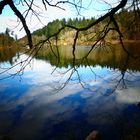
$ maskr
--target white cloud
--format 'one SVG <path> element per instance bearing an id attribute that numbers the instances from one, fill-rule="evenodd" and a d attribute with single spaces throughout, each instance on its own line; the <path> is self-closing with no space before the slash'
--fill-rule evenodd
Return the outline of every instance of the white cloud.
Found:
<path id="1" fill-rule="evenodd" d="M 33 15 L 30 13 L 26 19 L 27 24 L 31 32 L 32 32 L 38 29 L 43 27 L 43 26 L 47 25 L 47 23 L 53 20 L 58 19 L 67 18 L 71 16 L 72 15 L 70 10 L 68 6 L 66 4 L 64 8 L 67 10 L 63 10 L 55 7 L 47 7 L 47 10 L 44 9 L 44 6 L 43 6 L 41 1 L 35 1 L 38 3 L 34 3 L 41 8 L 34 7 L 35 12 L 38 16 L 39 18 L 38 20 L 37 16 Z M 10 9 L 11 8 L 7 7 L 6 8 L 5 7 L 1 16 L 0 14 L 0 32 L 5 32 L 6 27 L 7 27 L 13 31 L 18 35 L 18 38 L 20 38 L 24 36 L 25 34 L 24 28 L 23 30 L 21 21 L 19 25 L 19 21 L 18 23 L 17 18 Z M 18 9 L 20 9 L 20 11 L 22 14 L 25 10 L 26 9 L 22 6 L 18 6 Z M 39 20 L 40 18 L 40 22 Z"/>
<path id="2" fill-rule="evenodd" d="M 63 10 L 59 8 L 47 6 L 47 10 L 45 10 L 45 8 L 43 4 L 42 5 L 42 1 L 37 0 L 33 3 L 37 6 L 34 6 L 34 9 L 37 15 L 40 15 L 39 19 L 40 17 L 41 23 L 36 16 L 31 16 L 31 13 L 29 13 L 29 15 L 26 20 L 27 20 L 27 24 L 31 32 L 43 27 L 43 26 L 47 25 L 47 23 L 55 19 L 60 19 L 65 18 L 74 17 L 78 16 L 76 11 L 75 7 L 69 4 L 61 4 L 61 7 L 65 9 L 66 10 Z M 17 18 L 9 7 L 5 7 L 2 14 L 0 17 L 0 24 L 1 24 L 0 28 L 0 32 L 4 32 L 6 28 L 7 27 L 14 31 L 18 36 L 18 38 L 19 38 L 23 37 L 26 33 L 25 32 L 23 28 L 22 30 L 22 24 L 17 22 Z M 87 10 L 83 9 L 81 9 L 81 15 L 86 17 L 87 18 L 93 17 L 101 14 L 102 13 L 106 13 L 99 9 L 103 9 L 103 7 L 107 7 L 106 6 L 105 2 L 101 1 L 94 1 L 91 3 L 90 4 L 90 0 L 86 1 L 84 1 L 82 6 L 87 8 Z M 19 5 L 17 6 L 21 13 L 23 13 L 26 9 L 24 8 L 27 8 L 20 5 Z M 112 0 L 110 1 L 106 0 L 106 2 L 107 2 L 114 5 L 116 4 L 113 4 L 118 2 L 117 0 L 113 1 Z M 54 0 L 53 3 L 56 3 L 57 1 L 58 0 Z M 97 11 L 98 9 L 100 11 Z M 41 8 L 38 8 L 39 7 Z M 96 9 L 97 7 L 97 10 Z"/>
<path id="3" fill-rule="evenodd" d="M 21 36 L 25 35 L 25 31 L 24 30 L 20 31 L 20 29 L 23 27 L 20 25 L 18 25 L 17 18 L 12 16 L 11 17 L 7 16 L 0 16 L 0 32 L 5 32 L 6 28 L 9 28 L 12 32 L 13 30 L 15 35 L 16 33 L 18 36 L 19 37 L 23 37 Z"/>
<path id="4" fill-rule="evenodd" d="M 131 88 L 128 88 L 124 90 L 117 90 L 117 94 L 118 93 L 116 97 L 118 102 L 123 103 L 127 103 L 128 104 L 140 102 L 140 94 L 139 90 L 140 92 L 140 87 L 135 87 Z"/>
<path id="5" fill-rule="evenodd" d="M 8 18 L 5 16 L 0 16 L 0 32 L 5 32 L 6 27 L 10 28 L 8 27 L 12 26 L 8 23 L 13 23 L 11 21 L 15 19 L 12 17 L 8 17 Z"/>

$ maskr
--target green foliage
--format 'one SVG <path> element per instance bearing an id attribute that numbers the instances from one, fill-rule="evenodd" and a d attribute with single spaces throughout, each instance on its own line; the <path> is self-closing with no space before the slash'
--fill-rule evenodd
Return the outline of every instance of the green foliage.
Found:
<path id="1" fill-rule="evenodd" d="M 90 19 L 84 19 L 86 18 L 80 19 L 82 18 L 78 19 L 79 18 L 72 19 L 70 18 L 66 21 L 65 19 L 59 20 L 57 19 L 53 21 L 48 23 L 48 25 L 41 29 L 37 30 L 34 32 L 33 31 L 33 35 L 41 36 L 44 35 L 47 37 L 48 37 L 54 34 L 55 33 L 61 28 L 65 25 L 67 24 L 68 25 L 74 26 L 78 28 L 84 27 L 85 26 L 93 21 L 95 21 L 95 20 L 94 18 Z M 68 29 L 64 30 L 66 31 L 70 30 Z"/>
<path id="2" fill-rule="evenodd" d="M 59 20 L 57 19 L 52 22 L 49 22 L 48 25 L 43 28 L 38 30 L 34 32 L 33 31 L 33 35 L 41 36 L 44 35 L 47 37 L 48 37 L 52 35 L 58 31 L 62 26 L 64 26 L 66 21 L 64 20 L 66 19 Z"/>
<path id="3" fill-rule="evenodd" d="M 1 33 L 0 36 L 0 46 L 10 46 L 14 41 L 14 39 L 8 35 L 3 33 Z"/>
<path id="4" fill-rule="evenodd" d="M 15 41 L 13 37 L 10 36 L 10 29 L 8 28 L 6 28 L 5 33 L 0 33 L 0 47 L 3 46 L 1 47 L 6 46 L 11 46 L 12 44 L 13 42 L 14 44 L 14 40 Z M 13 32 L 12 31 L 12 33 L 13 33 Z"/>
<path id="5" fill-rule="evenodd" d="M 134 39 L 140 39 L 140 18 L 139 13 L 140 11 L 131 11 L 123 10 L 121 11 L 115 15 L 116 20 L 119 25 L 120 29 L 124 36 L 124 39 L 129 39 L 127 40 Z M 48 25 L 43 28 L 33 32 L 33 35 L 38 36 L 38 37 L 41 36 L 49 37 L 54 34 L 61 28 L 65 25 L 69 25 L 74 26 L 78 28 L 86 27 L 89 24 L 97 20 L 94 18 L 89 19 L 83 18 L 77 18 L 73 19 L 69 18 L 67 21 L 66 19 L 58 20 L 58 19 L 48 23 Z M 88 30 L 83 32 L 79 34 L 79 41 L 78 39 L 79 43 L 81 39 L 82 42 L 89 41 L 95 41 L 100 33 L 104 28 L 107 23 L 108 23 L 109 19 L 107 19 L 94 26 Z M 63 41 L 63 45 L 66 41 L 66 44 L 70 44 L 73 42 L 74 32 L 75 31 L 70 28 L 65 28 L 59 35 L 59 39 Z M 106 39 L 111 40 L 117 40 L 118 38 L 118 34 L 115 30 L 110 32 L 109 33 L 106 37 Z M 114 27 L 113 23 L 108 27 Z M 92 36 L 97 36 L 93 38 Z"/>
<path id="6" fill-rule="evenodd" d="M 126 39 L 140 39 L 139 36 L 140 38 L 140 33 L 139 35 L 140 31 L 140 11 L 131 11 L 123 10 L 117 15 L 115 16 L 117 17 L 120 27 L 120 28 L 123 34 Z"/>

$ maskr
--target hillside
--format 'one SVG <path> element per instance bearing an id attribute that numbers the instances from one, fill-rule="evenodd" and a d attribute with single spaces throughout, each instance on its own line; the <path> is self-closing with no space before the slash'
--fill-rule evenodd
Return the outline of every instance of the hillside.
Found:
<path id="1" fill-rule="evenodd" d="M 124 40 L 140 40 L 140 18 L 139 13 L 140 11 L 134 11 L 136 12 L 130 11 L 122 11 L 115 15 L 121 31 L 123 35 Z M 83 18 L 77 19 L 79 18 L 73 19 L 70 18 L 67 20 L 64 19 L 60 20 L 57 19 L 53 21 L 48 23 L 49 24 L 41 29 L 34 31 L 32 35 L 33 35 L 33 40 L 34 44 L 38 42 L 40 39 L 44 39 L 54 34 L 61 28 L 65 25 L 71 25 L 79 28 L 84 27 L 94 21 L 96 21 L 96 19 L 95 18 L 87 19 Z M 79 36 L 77 43 L 80 44 L 92 44 L 96 39 L 97 41 L 98 36 L 101 31 L 105 26 L 108 22 L 109 19 L 107 19 L 102 22 L 103 23 L 97 24 L 94 28 L 90 28 L 89 30 L 82 32 Z M 75 31 L 69 28 L 65 28 L 57 37 L 58 44 L 69 45 L 73 43 L 74 35 L 75 35 Z M 105 39 L 111 41 L 117 41 L 118 39 L 118 33 L 115 31 L 111 31 L 106 37 Z M 23 44 L 28 41 L 26 37 L 23 37 L 25 38 L 19 41 Z M 51 40 L 53 44 L 54 43 L 56 38 L 54 38 Z M 113 24 L 111 24 L 109 28 L 114 28 Z"/>
<path id="2" fill-rule="evenodd" d="M 13 42 L 14 44 L 14 39 L 8 35 L 3 33 L 1 33 L 0 36 L 0 47 L 11 46 L 12 44 Z"/>

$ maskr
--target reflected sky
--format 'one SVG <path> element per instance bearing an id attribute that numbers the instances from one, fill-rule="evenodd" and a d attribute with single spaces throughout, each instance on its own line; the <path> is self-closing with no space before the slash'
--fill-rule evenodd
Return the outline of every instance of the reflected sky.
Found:
<path id="1" fill-rule="evenodd" d="M 52 71 L 56 68 L 47 61 L 34 59 L 31 66 L 27 66 L 22 76 L 17 76 L 13 78 L 5 79 L 0 81 L 0 136 L 6 135 L 15 140 L 42 140 L 46 139 L 51 140 L 84 140 L 88 134 L 94 130 L 98 130 L 101 132 L 103 140 L 111 139 L 116 140 L 121 139 L 123 135 L 128 136 L 130 132 L 136 133 L 140 128 L 140 109 L 137 105 L 140 100 L 140 73 L 126 72 L 124 76 L 126 87 L 123 87 L 123 79 L 120 81 L 122 74 L 119 70 L 113 70 L 109 68 L 101 68 L 100 66 L 92 67 L 85 67 L 83 66 L 77 67 L 78 74 L 74 72 L 68 84 L 66 84 L 60 91 L 59 88 L 65 83 L 72 73 L 73 69 L 70 69 L 66 74 L 65 72 L 69 68 L 57 68 L 52 74 Z M 84 84 L 83 88 L 80 83 L 80 82 Z M 9 73 L 13 73 L 12 69 Z M 28 56 L 22 56 L 23 58 Z M 129 126 L 130 130 L 127 130 Z"/>

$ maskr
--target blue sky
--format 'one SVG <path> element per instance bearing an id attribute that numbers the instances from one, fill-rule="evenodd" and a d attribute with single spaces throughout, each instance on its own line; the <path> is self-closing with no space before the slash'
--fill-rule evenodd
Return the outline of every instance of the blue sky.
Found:
<path id="1" fill-rule="evenodd" d="M 42 22 L 42 23 L 34 16 L 31 17 L 33 18 L 30 18 L 31 14 L 27 17 L 27 23 L 31 32 L 44 26 L 48 24 L 47 23 L 55 19 L 59 19 L 66 18 L 66 19 L 70 17 L 72 18 L 79 17 L 74 6 L 66 4 L 61 6 L 67 10 L 64 10 L 56 8 L 51 7 L 47 7 L 48 9 L 46 12 L 40 0 L 35 0 L 35 4 L 40 7 L 40 9 L 36 7 L 35 8 L 36 11 L 40 14 L 41 14 L 40 18 Z M 0 32 L 4 32 L 6 28 L 7 27 L 13 31 L 14 31 L 14 33 L 18 35 L 18 38 L 23 37 L 25 34 L 24 28 L 23 30 L 21 22 L 20 25 L 16 16 L 15 16 L 13 12 L 10 8 L 9 6 L 6 6 L 0 16 Z M 105 4 L 104 0 L 83 0 L 82 6 L 86 8 L 82 9 L 81 10 L 81 17 L 89 18 L 93 17 L 97 17 L 106 12 L 109 7 L 109 5 Z M 24 7 L 18 4 L 18 9 L 20 9 L 20 12 L 23 13 L 26 9 L 25 5 Z M 106 2 L 113 3 L 114 3 L 118 0 L 106 0 Z M 55 2 L 58 0 L 54 0 L 51 2 Z"/>

